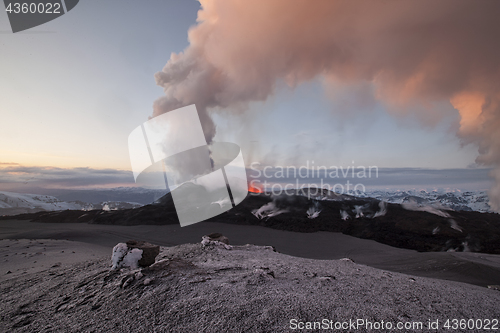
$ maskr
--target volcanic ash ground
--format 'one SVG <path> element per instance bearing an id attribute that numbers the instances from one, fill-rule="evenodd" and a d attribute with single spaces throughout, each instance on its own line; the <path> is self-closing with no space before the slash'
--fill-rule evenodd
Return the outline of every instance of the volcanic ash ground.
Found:
<path id="1" fill-rule="evenodd" d="M 290 332 L 294 323 L 321 322 L 325 320 L 342 322 L 359 319 L 374 322 L 424 322 L 424 331 L 429 320 L 443 323 L 447 318 L 482 319 L 499 318 L 500 291 L 461 283 L 416 277 L 380 270 L 357 264 L 349 260 L 314 260 L 293 257 L 274 252 L 273 248 L 252 245 L 236 246 L 209 243 L 207 244 L 187 244 L 168 248 L 162 247 L 156 263 L 146 268 L 111 270 L 110 256 L 75 264 L 56 265 L 43 271 L 13 277 L 0 284 L 2 293 L 0 331 L 7 332 L 244 332 Z M 364 332 L 364 328 L 360 327 L 355 331 Z"/>

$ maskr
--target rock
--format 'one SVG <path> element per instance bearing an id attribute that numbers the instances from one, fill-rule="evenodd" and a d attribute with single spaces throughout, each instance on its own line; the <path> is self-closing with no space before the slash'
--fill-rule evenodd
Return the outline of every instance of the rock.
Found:
<path id="1" fill-rule="evenodd" d="M 229 245 L 229 241 L 228 238 L 219 233 L 212 233 L 203 237 L 207 237 L 211 240 L 214 241 L 218 241 L 223 243 Z"/>
<path id="2" fill-rule="evenodd" d="M 122 279 L 121 288 L 125 289 L 128 286 L 134 281 L 134 277 L 133 275 L 131 276 L 127 276 Z"/>
<path id="3" fill-rule="evenodd" d="M 338 260 L 343 261 L 355 263 L 354 262 L 352 259 L 348 258 L 342 258 Z"/>
<path id="4" fill-rule="evenodd" d="M 232 250 L 232 246 L 227 243 L 229 243 L 228 239 L 220 234 L 210 234 L 210 235 L 206 235 L 202 236 L 202 240 L 201 244 L 205 247 L 210 246 L 215 246 L 222 247 L 228 250 Z M 211 238 L 210 236 L 211 235 L 218 235 L 220 236 L 215 239 Z M 221 239 L 222 241 L 217 240 L 217 239 Z"/>
<path id="5" fill-rule="evenodd" d="M 138 262 L 139 266 L 145 267 L 149 266 L 155 262 L 156 257 L 160 251 L 160 247 L 147 242 L 131 240 L 126 242 L 126 245 L 131 249 L 136 248 L 142 250 L 142 258 Z"/>
<path id="6" fill-rule="evenodd" d="M 112 270 L 118 269 L 122 267 L 128 267 L 134 270 L 138 268 L 139 262 L 142 258 L 143 250 L 138 248 L 129 248 L 126 243 L 118 243 L 113 249 L 112 256 L 111 260 L 112 260 Z"/>
<path id="7" fill-rule="evenodd" d="M 270 250 L 274 252 L 278 252 L 274 246 L 264 246 L 262 247 L 268 250 Z"/>
<path id="8" fill-rule="evenodd" d="M 330 282 L 336 279 L 334 276 L 323 276 L 319 277 L 320 282 L 321 281 L 325 281 Z"/>

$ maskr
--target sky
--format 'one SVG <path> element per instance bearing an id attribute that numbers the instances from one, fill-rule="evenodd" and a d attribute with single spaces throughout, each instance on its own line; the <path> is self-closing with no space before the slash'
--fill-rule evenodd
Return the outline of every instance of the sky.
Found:
<path id="1" fill-rule="evenodd" d="M 6 13 L 0 10 L 0 179 L 5 183 L 42 176 L 46 186 L 57 174 L 72 172 L 76 176 L 64 182 L 64 186 L 89 185 L 75 180 L 89 175 L 114 173 L 113 186 L 133 184 L 127 139 L 131 131 L 156 114 L 153 105 L 169 88 L 168 84 L 158 86 L 154 74 L 161 71 L 174 53 L 181 53 L 189 47 L 188 30 L 198 24 L 196 20 L 200 2 L 187 0 L 107 1 L 85 0 L 65 15 L 40 26 L 15 34 L 11 32 Z M 478 146 L 456 135 L 461 121 L 460 113 L 447 101 L 433 105 L 436 116 L 419 117 L 417 113 L 393 111 L 400 106 L 389 105 L 379 98 L 364 98 L 377 88 L 373 82 L 348 82 L 319 75 L 308 76 L 291 83 L 278 75 L 272 78 L 272 92 L 263 97 L 249 98 L 242 103 L 207 105 L 217 131 L 212 140 L 234 142 L 241 146 L 247 167 L 254 161 L 266 165 L 305 165 L 308 161 L 323 166 L 361 165 L 388 168 L 468 169 L 473 177 L 478 155 Z M 480 188 L 487 186 L 483 169 L 477 172 Z M 100 175 L 91 185 L 108 183 Z M 194 35 L 191 45 L 201 37 Z M 221 37 L 215 28 L 212 36 Z"/>

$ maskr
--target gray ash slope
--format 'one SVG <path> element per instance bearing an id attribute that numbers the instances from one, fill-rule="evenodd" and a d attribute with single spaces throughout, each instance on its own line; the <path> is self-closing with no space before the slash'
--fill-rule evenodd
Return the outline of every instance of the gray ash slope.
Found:
<path id="1" fill-rule="evenodd" d="M 229 250 L 216 246 L 204 247 L 200 244 L 187 244 L 163 249 L 156 263 L 139 271 L 110 271 L 109 257 L 69 266 L 53 267 L 41 272 L 11 279 L 0 285 L 2 296 L 0 330 L 7 332 L 59 332 L 63 331 L 118 332 L 289 332 L 291 319 L 313 322 L 324 318 L 336 321 L 347 321 L 359 318 L 373 322 L 422 322 L 424 326 L 429 319 L 440 321 L 441 329 L 447 318 L 497 318 L 500 295 L 499 291 L 461 283 L 422 278 L 370 268 L 347 260 L 317 260 L 292 257 L 274 252 L 272 248 L 252 245 L 236 246 Z M 355 331 L 363 332 L 367 331 L 363 326 Z M 476 332 L 468 329 L 463 332 Z"/>
<path id="2" fill-rule="evenodd" d="M 380 200 L 369 198 L 358 198 L 345 195 L 341 196 L 329 191 L 324 190 L 321 194 L 313 196 L 307 190 L 301 190 L 295 195 L 276 197 L 266 193 L 248 195 L 244 201 L 229 211 L 212 218 L 207 221 L 246 225 L 257 225 L 275 229 L 299 232 L 313 232 L 322 231 L 339 232 L 360 238 L 371 239 L 392 246 L 420 251 L 467 251 L 500 254 L 500 215 L 495 213 L 482 213 L 470 211 L 439 211 L 441 216 L 420 210 L 409 210 L 400 204 L 381 204 Z M 40 222 L 81 222 L 99 224 L 130 225 L 154 225 L 177 224 L 178 222 L 171 194 L 167 194 L 155 203 L 138 208 L 107 212 L 103 211 L 91 211 L 87 212 L 77 211 L 45 212 L 15 216 L 19 219 L 27 219 Z M 266 206 L 270 208 L 271 212 L 258 217 L 254 213 Z M 311 219 L 311 211 L 316 211 L 320 214 Z M 346 219 L 341 212 L 346 212 L 350 217 Z M 273 215 L 276 210 L 282 213 Z"/>

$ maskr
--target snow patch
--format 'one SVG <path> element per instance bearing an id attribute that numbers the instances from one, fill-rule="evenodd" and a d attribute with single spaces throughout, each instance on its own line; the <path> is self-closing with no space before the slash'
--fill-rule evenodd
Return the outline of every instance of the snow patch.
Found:
<path id="1" fill-rule="evenodd" d="M 118 269 L 122 267 L 128 267 L 132 269 L 137 269 L 139 265 L 138 266 L 138 262 L 142 257 L 143 250 L 135 248 L 133 249 L 129 249 L 126 243 L 119 243 L 113 248 L 112 257 L 112 269 Z"/>
<path id="2" fill-rule="evenodd" d="M 376 212 L 374 216 L 372 217 L 374 218 L 382 216 L 385 216 L 387 212 L 387 203 L 383 201 L 381 201 L 380 200 L 379 205 L 380 210 Z"/>
<path id="3" fill-rule="evenodd" d="M 252 211 L 252 214 L 256 216 L 257 218 L 262 219 L 266 217 L 269 217 L 276 216 L 283 213 L 289 212 L 288 209 L 281 209 L 277 208 L 274 202 L 269 202 L 257 210 Z"/>
<path id="4" fill-rule="evenodd" d="M 448 213 L 443 210 L 448 209 L 437 203 L 431 204 L 424 203 L 422 204 L 417 203 L 417 201 L 413 199 L 411 199 L 407 202 L 405 202 L 401 204 L 402 207 L 407 210 L 416 211 L 422 211 L 437 215 L 443 217 L 451 217 Z"/>
<path id="5" fill-rule="evenodd" d="M 210 246 L 217 246 L 225 248 L 225 249 L 230 250 L 232 249 L 232 246 L 216 240 L 212 240 L 211 238 L 207 236 L 203 236 L 202 238 L 201 245 L 202 243 L 203 247 Z"/>
<path id="6" fill-rule="evenodd" d="M 348 212 L 344 210 L 340 210 L 340 213 L 342 220 L 347 221 L 345 220 L 350 219 L 350 217 L 348 213 L 346 213 Z"/>
<path id="7" fill-rule="evenodd" d="M 462 228 L 458 225 L 456 221 L 452 219 L 449 219 L 450 225 L 451 228 L 456 230 L 460 232 L 463 232 Z"/>
<path id="8" fill-rule="evenodd" d="M 318 217 L 321 211 L 321 209 L 319 209 L 319 203 L 315 201 L 311 207 L 310 206 L 306 213 L 309 219 L 313 219 Z"/>

